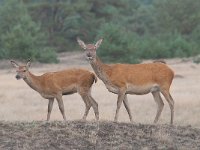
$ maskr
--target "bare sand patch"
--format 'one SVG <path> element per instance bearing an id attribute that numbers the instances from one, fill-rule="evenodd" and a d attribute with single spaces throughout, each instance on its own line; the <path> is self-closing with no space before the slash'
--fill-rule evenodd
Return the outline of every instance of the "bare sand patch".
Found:
<path id="1" fill-rule="evenodd" d="M 23 80 L 15 80 L 15 69 L 8 65 L 10 61 L 2 61 L 0 64 L 0 103 L 0 120 L 11 121 L 37 121 L 46 120 L 47 108 L 48 101 L 44 99 L 36 92 L 29 88 Z M 181 77 L 176 77 L 173 82 L 171 88 L 171 92 L 175 102 L 175 116 L 174 121 L 175 125 L 189 125 L 200 128 L 200 77 L 200 65 L 194 64 L 191 60 L 183 61 L 180 59 L 172 59 L 168 60 L 165 60 L 170 67 L 175 71 L 175 73 Z M 75 52 L 73 53 L 64 53 L 59 55 L 60 60 L 61 60 L 59 64 L 45 64 L 33 63 L 30 71 L 37 75 L 40 75 L 49 71 L 55 71 L 70 68 L 84 68 L 93 71 L 89 64 L 85 59 L 83 53 Z M 156 105 L 151 94 L 141 96 L 133 95 L 129 95 L 128 98 L 135 123 L 152 124 L 156 113 Z M 107 91 L 103 83 L 99 80 L 93 87 L 92 92 L 93 97 L 99 103 L 100 120 L 106 120 L 113 121 L 116 107 L 117 96 Z M 70 120 L 74 120 L 81 119 L 83 115 L 85 107 L 82 100 L 78 94 L 75 94 L 67 96 L 63 96 L 67 119 Z M 164 100 L 165 105 L 158 124 L 168 124 L 170 120 L 170 110 L 167 102 Z M 52 111 L 51 120 L 62 120 L 62 117 L 59 111 L 56 101 Z M 129 122 L 128 115 L 123 105 L 120 110 L 119 119 L 120 122 Z M 87 119 L 91 121 L 95 119 L 93 110 L 91 109 Z M 150 62 L 151 60 L 143 62 Z"/>

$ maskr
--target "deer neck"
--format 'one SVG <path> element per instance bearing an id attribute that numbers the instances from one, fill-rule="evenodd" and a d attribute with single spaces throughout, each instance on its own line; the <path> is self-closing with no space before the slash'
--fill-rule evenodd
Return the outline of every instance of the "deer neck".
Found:
<path id="1" fill-rule="evenodd" d="M 111 73 L 111 67 L 109 65 L 102 63 L 102 62 L 96 55 L 96 59 L 92 61 L 90 61 L 90 63 L 93 69 L 96 74 L 104 83 L 104 84 L 108 84 L 110 83 L 109 78 L 109 77 Z"/>
<path id="2" fill-rule="evenodd" d="M 38 91 L 39 92 L 41 88 L 39 87 L 41 87 L 40 84 L 39 78 L 31 73 L 32 72 L 28 72 L 26 78 L 24 80 L 30 87 L 36 91 Z"/>

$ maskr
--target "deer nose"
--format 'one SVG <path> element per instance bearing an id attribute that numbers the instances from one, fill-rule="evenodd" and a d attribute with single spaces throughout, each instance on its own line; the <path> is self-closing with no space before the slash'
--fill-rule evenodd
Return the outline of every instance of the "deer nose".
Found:
<path id="1" fill-rule="evenodd" d="M 15 76 L 18 81 L 20 78 L 20 77 L 21 76 L 17 75 Z"/>
<path id="2" fill-rule="evenodd" d="M 87 53 L 87 57 L 92 57 L 91 53 Z"/>

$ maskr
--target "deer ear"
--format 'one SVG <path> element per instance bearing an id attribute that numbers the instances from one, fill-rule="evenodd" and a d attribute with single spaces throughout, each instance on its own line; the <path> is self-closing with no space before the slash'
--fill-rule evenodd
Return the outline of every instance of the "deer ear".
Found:
<path id="1" fill-rule="evenodd" d="M 31 59 L 28 59 L 26 66 L 27 67 L 29 68 L 31 64 Z"/>
<path id="2" fill-rule="evenodd" d="M 85 43 L 81 40 L 79 39 L 81 38 L 77 38 L 77 41 L 80 46 L 84 49 L 86 49 L 86 47 Z"/>
<path id="3" fill-rule="evenodd" d="M 95 45 L 96 49 L 99 48 L 99 47 L 101 44 L 103 40 L 104 39 L 101 39 L 97 41 Z"/>
<path id="4" fill-rule="evenodd" d="M 14 61 L 12 60 L 10 61 L 12 65 L 12 66 L 16 68 L 20 66 Z"/>

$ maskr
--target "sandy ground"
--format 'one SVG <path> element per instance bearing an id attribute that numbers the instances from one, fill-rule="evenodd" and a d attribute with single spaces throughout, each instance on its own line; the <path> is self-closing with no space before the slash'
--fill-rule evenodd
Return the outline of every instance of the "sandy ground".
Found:
<path id="1" fill-rule="evenodd" d="M 47 108 L 48 101 L 42 98 L 38 93 L 34 91 L 22 80 L 16 80 L 15 77 L 16 73 L 14 68 L 12 68 L 9 61 L 1 61 L 0 66 L 0 120 L 11 121 L 39 121 L 46 120 Z M 174 80 L 171 87 L 171 93 L 175 101 L 175 112 L 174 125 L 183 125 L 185 126 L 190 125 L 194 127 L 200 128 L 200 65 L 196 64 L 189 60 L 174 59 L 170 60 L 166 60 L 167 64 L 174 70 L 177 76 Z M 82 53 L 64 53 L 59 56 L 60 60 L 60 64 L 46 64 L 32 63 L 30 71 L 36 75 L 40 75 L 46 72 L 60 70 L 68 68 L 85 68 L 92 71 L 92 69 Z M 130 95 L 128 97 L 133 117 L 136 123 L 149 124 L 153 122 L 156 112 L 157 107 L 151 94 L 143 95 L 142 96 Z M 99 103 L 100 120 L 104 120 L 113 121 L 116 107 L 117 96 L 107 91 L 103 83 L 99 80 L 93 87 L 92 92 L 93 97 Z M 68 120 L 78 120 L 82 118 L 84 112 L 85 106 L 82 100 L 78 94 L 72 94 L 74 95 L 64 96 L 65 112 Z M 168 124 L 170 120 L 170 110 L 167 102 L 164 99 L 165 106 L 158 124 Z M 51 116 L 51 120 L 62 120 L 62 117 L 59 111 L 57 103 L 55 101 Z M 128 115 L 123 105 L 120 110 L 119 119 L 120 122 L 129 122 Z M 91 109 L 87 119 L 91 121 L 95 119 L 93 110 Z"/>

